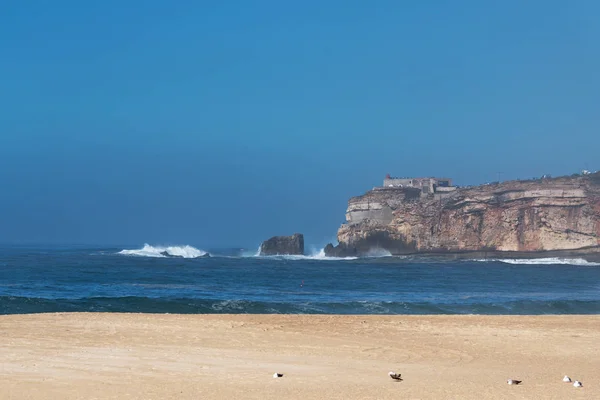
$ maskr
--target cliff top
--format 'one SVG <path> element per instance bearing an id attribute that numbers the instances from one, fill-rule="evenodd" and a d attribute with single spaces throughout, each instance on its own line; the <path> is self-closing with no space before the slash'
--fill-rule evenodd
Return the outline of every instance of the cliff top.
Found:
<path id="1" fill-rule="evenodd" d="M 559 190 L 570 190 L 577 189 L 584 190 L 593 195 L 600 195 L 600 172 L 596 172 L 591 174 L 581 175 L 564 176 L 555 178 L 547 177 L 537 179 L 523 180 L 514 180 L 489 183 L 476 186 L 466 186 L 458 187 L 457 190 L 448 195 L 448 198 L 457 198 L 474 193 L 480 194 L 486 192 L 497 195 L 507 192 L 550 189 Z M 349 203 L 356 202 L 372 201 L 397 202 L 398 200 L 411 201 L 417 201 L 421 200 L 426 201 L 434 196 L 419 197 L 420 189 L 411 187 L 378 187 L 359 196 L 352 197 Z"/>

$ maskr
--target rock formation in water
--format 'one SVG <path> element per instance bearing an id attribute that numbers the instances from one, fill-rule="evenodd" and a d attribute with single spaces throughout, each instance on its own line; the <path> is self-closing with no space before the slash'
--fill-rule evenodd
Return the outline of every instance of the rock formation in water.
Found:
<path id="1" fill-rule="evenodd" d="M 443 196 L 423 195 L 420 190 L 410 187 L 386 187 L 376 188 L 363 195 L 350 199 L 346 215 L 347 221 L 338 231 L 339 246 L 328 245 L 324 250 L 327 256 L 351 256 L 364 254 L 375 248 L 385 249 L 394 254 L 441 253 L 447 254 L 458 253 L 516 254 L 523 255 L 546 251 L 548 255 L 600 253 L 600 173 L 588 175 L 526 181 L 513 181 L 468 188 L 460 188 Z"/>
<path id="2" fill-rule="evenodd" d="M 302 234 L 297 233 L 290 236 L 275 236 L 263 242 L 260 247 L 260 255 L 304 255 L 304 238 Z"/>

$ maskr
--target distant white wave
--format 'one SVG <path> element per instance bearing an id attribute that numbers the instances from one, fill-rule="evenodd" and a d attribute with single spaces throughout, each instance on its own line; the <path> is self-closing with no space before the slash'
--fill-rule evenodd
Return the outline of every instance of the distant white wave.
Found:
<path id="1" fill-rule="evenodd" d="M 169 257 L 195 258 L 207 255 L 207 252 L 198 249 L 188 245 L 182 246 L 166 246 L 168 247 L 152 246 L 146 243 L 142 249 L 137 249 L 129 250 L 125 249 L 119 252 L 118 254 L 133 256 L 162 258 Z"/>
<path id="2" fill-rule="evenodd" d="M 329 257 L 325 255 L 324 249 L 319 249 L 321 250 L 311 252 L 311 254 L 307 255 L 287 255 L 282 257 L 287 259 L 310 260 L 354 260 L 359 257 Z"/>
<path id="3" fill-rule="evenodd" d="M 260 256 L 260 246 L 259 248 L 254 256 L 257 257 L 274 258 L 278 258 L 290 260 L 355 260 L 361 258 L 373 258 L 390 257 L 393 255 L 387 250 L 378 248 L 372 249 L 361 257 L 351 256 L 353 257 L 334 257 L 326 256 L 323 248 L 317 249 L 313 247 L 308 255 L 286 255 L 264 256 Z"/>
<path id="4" fill-rule="evenodd" d="M 388 250 L 379 248 L 371 248 L 365 255 L 365 257 L 374 258 L 386 257 L 390 257 L 393 255 Z"/>
<path id="5" fill-rule="evenodd" d="M 590 262 L 584 259 L 580 258 L 561 258 L 554 257 L 550 258 L 545 258 L 523 259 L 481 259 L 476 261 L 488 262 L 493 261 L 506 263 L 510 264 L 521 265 L 571 265 L 594 266 L 600 266 L 600 263 Z"/>
<path id="6" fill-rule="evenodd" d="M 310 254 L 306 255 L 282 255 L 260 256 L 260 247 L 257 252 L 254 256 L 256 257 L 267 258 L 291 260 L 327 260 L 331 261 L 338 260 L 354 260 L 359 257 L 329 257 L 325 255 L 324 249 L 317 250 L 313 250 Z"/>

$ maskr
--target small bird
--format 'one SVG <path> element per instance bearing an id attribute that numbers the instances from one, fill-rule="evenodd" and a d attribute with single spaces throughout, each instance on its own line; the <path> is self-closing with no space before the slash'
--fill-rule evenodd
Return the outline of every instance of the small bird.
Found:
<path id="1" fill-rule="evenodd" d="M 575 387 L 583 387 L 582 383 L 579 381 L 575 381 L 573 385 Z"/>
<path id="2" fill-rule="evenodd" d="M 523 382 L 520 380 L 509 379 L 507 382 L 509 385 L 518 385 Z"/>
<path id="3" fill-rule="evenodd" d="M 279 373 L 274 373 L 273 376 L 273 378 L 278 378 L 283 377 L 283 374 Z"/>
<path id="4" fill-rule="evenodd" d="M 401 374 L 398 374 L 394 372 L 391 371 L 387 374 L 394 380 L 399 381 L 403 380 L 401 378 Z"/>
<path id="5" fill-rule="evenodd" d="M 563 382 L 569 383 L 571 382 L 571 378 L 565 375 L 563 379 Z"/>

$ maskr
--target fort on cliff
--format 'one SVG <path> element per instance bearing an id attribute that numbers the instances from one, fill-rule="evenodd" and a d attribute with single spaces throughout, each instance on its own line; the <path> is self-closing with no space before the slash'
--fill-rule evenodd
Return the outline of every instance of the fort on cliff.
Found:
<path id="1" fill-rule="evenodd" d="M 391 177 L 388 173 L 383 182 L 383 186 L 374 188 L 373 191 L 378 192 L 376 197 L 385 200 L 381 202 L 375 200 L 371 202 L 373 196 L 365 198 L 367 206 L 361 203 L 354 203 L 350 200 L 346 215 L 347 223 L 356 223 L 366 220 L 372 220 L 390 223 L 393 218 L 392 212 L 393 206 L 405 201 L 409 201 L 419 199 L 428 199 L 440 200 L 448 197 L 458 188 L 452 185 L 452 180 L 448 178 L 437 178 L 433 177 L 423 178 L 405 178 Z"/>
<path id="2" fill-rule="evenodd" d="M 349 200 L 345 223 L 338 229 L 338 246 L 326 246 L 326 254 L 334 256 L 362 255 L 375 248 L 384 249 L 394 254 L 441 254 L 480 253 L 502 255 L 512 254 L 522 256 L 544 252 L 548 256 L 588 254 L 600 254 L 600 172 L 585 173 L 581 175 L 520 181 L 510 181 L 473 187 L 461 188 L 452 185 L 452 180 L 447 178 L 394 178 L 388 175 L 381 186 Z"/>
<path id="3" fill-rule="evenodd" d="M 397 188 L 408 187 L 420 189 L 423 196 L 430 194 L 434 194 L 449 193 L 457 189 L 452 185 L 452 180 L 448 178 L 437 178 L 433 177 L 429 178 L 403 178 L 391 177 L 388 173 L 384 180 L 382 188 Z"/>

